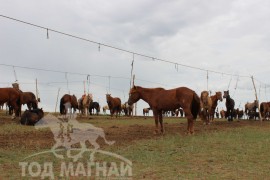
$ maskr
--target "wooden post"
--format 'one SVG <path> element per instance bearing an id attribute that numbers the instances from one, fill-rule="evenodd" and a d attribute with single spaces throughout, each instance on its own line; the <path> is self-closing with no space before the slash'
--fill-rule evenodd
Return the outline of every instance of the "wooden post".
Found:
<path id="1" fill-rule="evenodd" d="M 133 60 L 132 60 L 132 64 L 131 64 L 131 80 L 130 80 L 130 90 L 132 88 L 132 84 L 134 86 L 134 78 L 135 78 L 135 75 L 133 75 L 133 65 L 134 65 L 134 54 L 133 54 Z M 132 77 L 133 76 L 133 77 Z M 133 78 L 133 79 L 132 79 Z"/>
<path id="2" fill-rule="evenodd" d="M 262 119 L 260 111 L 260 107 L 257 95 L 256 86 L 255 85 L 253 76 L 251 76 L 252 81 L 255 92 L 255 96 L 257 103 L 258 101 L 258 105 L 259 117 L 260 121 L 262 121 Z"/>
<path id="3" fill-rule="evenodd" d="M 56 100 L 55 113 L 56 113 L 57 106 L 59 97 L 60 88 L 58 88 L 57 100 Z"/>
<path id="4" fill-rule="evenodd" d="M 208 81 L 209 77 L 208 72 L 207 70 L 207 92 L 209 90 L 208 87 Z"/>
<path id="5" fill-rule="evenodd" d="M 84 94 L 86 94 L 85 81 L 83 81 L 84 85 Z"/>
<path id="6" fill-rule="evenodd" d="M 134 85 L 135 79 L 135 75 L 134 73 L 132 80 L 132 88 Z M 135 103 L 135 116 L 137 116 L 137 103 Z"/>
<path id="7" fill-rule="evenodd" d="M 108 76 L 109 82 L 109 93 L 111 93 L 110 90 L 110 82 L 111 76 Z"/>
<path id="8" fill-rule="evenodd" d="M 40 101 L 40 99 L 38 93 L 37 81 L 37 77 L 35 82 L 36 84 L 36 98 L 39 103 Z"/>

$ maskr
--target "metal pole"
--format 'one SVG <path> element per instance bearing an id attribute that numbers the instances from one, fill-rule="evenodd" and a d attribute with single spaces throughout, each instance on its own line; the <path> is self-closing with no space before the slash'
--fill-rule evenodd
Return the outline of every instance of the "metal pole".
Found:
<path id="1" fill-rule="evenodd" d="M 60 88 L 58 88 L 57 100 L 56 101 L 55 112 L 56 114 L 56 112 L 58 101 L 60 90 Z"/>
<path id="2" fill-rule="evenodd" d="M 261 116 L 259 103 L 257 95 L 256 86 L 255 85 L 253 76 L 251 76 L 252 81 L 255 92 L 255 96 L 257 103 L 258 101 L 258 105 L 259 117 L 260 121 L 262 121 L 262 117 Z"/>
<path id="3" fill-rule="evenodd" d="M 207 92 L 208 90 L 208 78 L 209 80 L 208 70 L 207 72 Z"/>
<path id="4" fill-rule="evenodd" d="M 134 59 L 134 55 L 133 53 L 133 58 L 131 66 L 131 74 L 130 87 L 131 90 L 133 84 L 134 87 L 134 79 L 133 71 Z M 132 79 L 133 78 L 133 81 Z M 133 76 L 133 77 L 132 77 L 132 76 Z"/>
<path id="5" fill-rule="evenodd" d="M 135 116 L 137 116 L 137 103 L 135 103 Z M 132 85 L 134 86 L 135 77 L 135 73 L 133 76 Z"/>

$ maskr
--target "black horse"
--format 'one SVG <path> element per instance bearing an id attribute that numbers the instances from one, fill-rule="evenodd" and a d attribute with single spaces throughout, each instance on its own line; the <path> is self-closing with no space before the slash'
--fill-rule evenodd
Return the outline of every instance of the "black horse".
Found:
<path id="1" fill-rule="evenodd" d="M 223 99 L 224 98 L 226 99 L 226 103 L 225 103 L 227 111 L 228 122 L 229 121 L 233 121 L 233 114 L 235 103 L 233 99 L 231 97 L 230 99 L 229 91 L 228 89 L 228 91 L 224 91 Z"/>
<path id="2" fill-rule="evenodd" d="M 100 111 L 100 106 L 98 102 L 95 102 L 91 101 L 89 107 L 89 112 L 91 116 L 94 112 L 94 108 L 96 111 L 96 115 L 98 115 Z"/>

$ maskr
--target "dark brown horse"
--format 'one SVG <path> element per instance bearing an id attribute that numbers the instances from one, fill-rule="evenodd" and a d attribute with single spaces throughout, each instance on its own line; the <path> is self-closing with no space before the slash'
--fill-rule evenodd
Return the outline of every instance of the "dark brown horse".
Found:
<path id="1" fill-rule="evenodd" d="M 20 99 L 20 92 L 17 90 L 13 88 L 0 88 L 0 104 L 4 103 L 8 103 L 15 111 L 16 116 L 18 117 L 19 115 Z"/>
<path id="2" fill-rule="evenodd" d="M 267 120 L 265 119 L 269 118 L 270 108 L 270 102 L 262 102 L 260 105 L 260 112 L 263 120 Z"/>
<path id="3" fill-rule="evenodd" d="M 134 86 L 130 91 L 128 103 L 131 105 L 141 99 L 148 103 L 153 112 L 155 120 L 155 133 L 158 133 L 158 122 L 160 123 L 160 127 L 161 133 L 164 133 L 163 121 L 162 112 L 165 111 L 170 111 L 182 107 L 184 111 L 187 118 L 188 122 L 187 132 L 192 134 L 194 132 L 193 125 L 193 121 L 196 119 L 200 109 L 200 100 L 197 94 L 192 90 L 186 87 L 180 87 L 175 89 L 167 90 L 160 88 L 145 88 L 137 86 Z"/>
<path id="4" fill-rule="evenodd" d="M 111 97 L 111 94 L 106 94 L 106 98 L 107 102 L 111 115 L 111 118 L 114 114 L 115 112 L 116 114 L 116 118 L 119 114 L 120 116 L 121 110 L 121 102 L 120 98 L 117 97 L 113 98 L 115 97 Z"/>
<path id="5" fill-rule="evenodd" d="M 78 110 L 78 102 L 76 96 L 74 95 L 65 94 L 61 99 L 60 102 L 60 114 L 65 115 L 66 115 L 66 114 L 68 110 L 68 108 L 73 108 L 75 112 L 77 108 Z"/>
<path id="6" fill-rule="evenodd" d="M 43 119 L 44 114 L 43 110 L 41 109 L 43 108 L 39 109 L 27 110 L 22 114 L 21 119 L 21 121 L 20 121 L 22 125 L 35 125 L 35 123 L 37 123 L 42 117 Z"/>
<path id="7" fill-rule="evenodd" d="M 239 107 L 238 109 L 237 107 L 236 112 L 237 119 L 242 119 L 244 114 L 244 111 L 243 110 L 239 110 Z"/>
<path id="8" fill-rule="evenodd" d="M 21 105 L 27 104 L 28 110 L 35 109 L 37 109 L 38 105 L 38 102 L 35 95 L 33 94 L 35 93 L 29 92 L 22 92 L 21 95 Z"/>
<path id="9" fill-rule="evenodd" d="M 222 102 L 223 98 L 222 97 L 222 93 L 220 92 L 216 92 L 216 94 L 212 96 L 210 96 L 210 97 L 212 101 L 212 105 L 211 109 L 210 120 L 213 121 L 216 107 L 217 107 L 217 104 L 218 100 Z"/>
<path id="10" fill-rule="evenodd" d="M 100 106 L 98 102 L 95 102 L 91 101 L 89 107 L 89 111 L 90 115 L 93 115 L 94 113 L 94 108 L 96 111 L 96 115 L 99 115 L 100 110 Z"/>
<path id="11" fill-rule="evenodd" d="M 228 117 L 228 121 L 233 121 L 234 114 L 233 113 L 235 104 L 234 100 L 230 97 L 229 93 L 229 89 L 228 91 L 224 91 L 224 93 L 223 98 L 226 99 L 226 103 L 225 103 L 227 111 Z"/>

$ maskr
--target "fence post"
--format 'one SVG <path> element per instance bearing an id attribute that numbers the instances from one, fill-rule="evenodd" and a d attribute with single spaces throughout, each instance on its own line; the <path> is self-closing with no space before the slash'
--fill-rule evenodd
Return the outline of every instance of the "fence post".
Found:
<path id="1" fill-rule="evenodd" d="M 262 119 L 260 111 L 260 106 L 259 101 L 257 95 L 256 86 L 255 85 L 253 76 L 251 76 L 252 81 L 255 92 L 255 96 L 257 103 L 258 101 L 258 105 L 259 117 L 260 121 L 262 121 Z"/>

